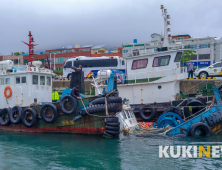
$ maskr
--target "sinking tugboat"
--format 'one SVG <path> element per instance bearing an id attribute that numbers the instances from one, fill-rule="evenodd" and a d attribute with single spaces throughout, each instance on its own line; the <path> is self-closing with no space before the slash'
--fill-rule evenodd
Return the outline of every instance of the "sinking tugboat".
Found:
<path id="1" fill-rule="evenodd" d="M 222 134 L 221 121 L 222 123 L 222 108 L 221 95 L 222 85 L 217 88 L 218 87 L 214 87 L 214 96 L 211 104 L 202 109 L 198 112 L 188 117 L 184 117 L 182 118 L 178 113 L 171 111 L 168 112 L 163 114 L 159 117 L 158 121 L 153 124 L 153 127 L 158 128 L 172 127 L 165 131 L 165 134 L 168 135 L 190 136 L 197 137 L 203 136 L 207 137 L 212 135 L 213 134 Z"/>
<path id="2" fill-rule="evenodd" d="M 108 88 L 101 95 L 79 99 L 77 99 L 69 95 L 65 95 L 59 102 L 52 102 L 52 78 L 53 74 L 51 70 L 40 67 L 41 63 L 40 61 L 33 61 L 32 66 L 28 65 L 18 66 L 13 67 L 13 62 L 9 60 L 0 62 L 0 90 L 2 93 L 2 99 L 0 105 L 0 129 L 19 132 L 30 132 L 34 133 L 39 132 L 52 132 L 65 133 L 88 134 L 104 135 L 111 137 L 115 137 L 119 135 L 120 124 L 118 118 L 114 115 L 118 112 L 122 111 L 122 98 L 118 97 L 118 93 L 116 83 L 116 76 L 112 75 L 110 78 Z"/>

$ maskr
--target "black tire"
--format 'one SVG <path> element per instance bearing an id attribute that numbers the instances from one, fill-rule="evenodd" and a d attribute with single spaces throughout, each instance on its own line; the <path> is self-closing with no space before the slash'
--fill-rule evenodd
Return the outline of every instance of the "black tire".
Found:
<path id="1" fill-rule="evenodd" d="M 6 126 L 10 124 L 10 115 L 11 109 L 7 108 L 5 108 L 1 110 L 0 113 L 0 123 L 2 126 Z"/>
<path id="2" fill-rule="evenodd" d="M 117 131 L 106 130 L 106 133 L 111 134 L 109 135 L 116 136 L 120 134 L 120 133 L 121 132 Z"/>
<path id="3" fill-rule="evenodd" d="M 36 111 L 31 108 L 27 108 L 29 109 L 25 109 L 22 113 L 22 120 L 23 124 L 27 127 L 32 127 L 36 125 L 37 123 L 38 117 Z M 31 115 L 31 120 L 30 118 Z"/>
<path id="4" fill-rule="evenodd" d="M 72 74 L 68 74 L 67 76 L 68 80 L 71 80 Z"/>
<path id="5" fill-rule="evenodd" d="M 14 106 L 11 110 L 10 115 L 10 122 L 14 124 L 19 124 L 20 123 L 22 119 L 22 115 L 23 109 L 22 108 L 18 106 Z"/>
<path id="6" fill-rule="evenodd" d="M 172 112 L 178 114 L 183 120 L 184 116 L 183 113 L 181 109 L 173 106 L 166 108 L 163 113 Z"/>
<path id="7" fill-rule="evenodd" d="M 118 122 L 109 122 L 107 123 L 108 122 L 105 123 L 107 127 L 108 126 L 119 127 L 120 125 L 120 123 Z"/>
<path id="8" fill-rule="evenodd" d="M 153 109 L 151 105 L 146 105 L 141 108 L 140 109 L 139 113 L 141 117 L 145 120 L 150 120 L 154 117 L 156 113 L 154 109 L 154 107 Z M 152 113 L 148 116 L 147 117 L 144 113 L 144 110 L 150 110 L 148 111 Z M 147 107 L 149 108 L 144 108 Z"/>
<path id="9" fill-rule="evenodd" d="M 198 114 L 202 113 L 205 109 L 202 109 L 205 107 L 200 107 L 205 105 L 200 101 L 195 99 L 193 100 L 192 100 L 188 102 L 187 102 L 186 106 L 192 106 L 192 114 L 194 114 L 198 112 L 199 112 Z M 185 117 L 187 117 L 191 115 L 190 110 L 189 112 L 189 107 L 185 107 L 184 109 L 184 113 Z M 200 112 L 198 111 L 202 110 L 202 112 Z"/>
<path id="10" fill-rule="evenodd" d="M 120 97 L 109 97 L 107 100 L 108 103 L 122 103 L 122 98 Z M 94 100 L 90 102 L 90 105 L 103 104 L 105 104 L 105 97 L 101 97 L 103 98 L 99 98 Z"/>
<path id="11" fill-rule="evenodd" d="M 104 131 L 104 135 L 108 137 L 113 137 L 113 136 L 105 132 Z"/>
<path id="12" fill-rule="evenodd" d="M 118 117 L 108 117 L 110 118 L 106 118 L 105 121 L 106 123 L 113 122 L 117 122 L 115 123 L 119 122 L 119 121 Z"/>
<path id="13" fill-rule="evenodd" d="M 199 78 L 200 79 L 205 77 L 202 77 L 202 74 L 205 74 L 206 75 L 205 79 L 206 78 L 208 77 L 208 73 L 204 71 L 200 72 L 198 76 Z"/>
<path id="14" fill-rule="evenodd" d="M 108 126 L 106 126 L 106 130 L 117 131 L 121 130 L 120 129 L 120 127 Z"/>
<path id="15" fill-rule="evenodd" d="M 54 104 L 50 103 L 44 105 L 43 106 L 40 111 L 40 115 L 42 120 L 47 123 L 54 123 L 59 117 L 59 113 L 57 108 Z M 51 110 L 52 111 L 51 114 L 53 114 L 49 116 L 47 113 L 47 110 Z"/>
<path id="16" fill-rule="evenodd" d="M 190 128 L 190 132 L 191 136 L 196 137 L 204 136 L 207 137 L 211 136 L 212 134 L 210 127 L 205 123 L 201 122 L 196 122 L 198 123 L 194 123 Z M 198 134 L 197 135 L 196 130 L 199 130 L 200 134 Z"/>
<path id="17" fill-rule="evenodd" d="M 77 110 L 77 99 L 69 95 L 65 95 L 67 96 L 64 96 L 61 100 L 59 104 L 60 108 L 60 110 L 61 110 L 63 114 L 68 115 L 70 115 L 76 112 Z M 66 102 L 70 102 L 70 105 L 73 107 L 69 110 L 68 111 L 65 107 Z"/>

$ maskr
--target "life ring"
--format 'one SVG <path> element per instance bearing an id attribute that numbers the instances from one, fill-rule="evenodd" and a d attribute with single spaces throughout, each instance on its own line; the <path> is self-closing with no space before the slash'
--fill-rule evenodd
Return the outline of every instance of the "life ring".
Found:
<path id="1" fill-rule="evenodd" d="M 7 86 L 4 90 L 4 95 L 6 98 L 10 98 L 12 94 L 12 88 L 9 86 Z M 8 89 L 10 93 L 8 94 L 7 95 L 7 91 Z"/>
<path id="2" fill-rule="evenodd" d="M 117 83 L 121 83 L 122 81 L 122 75 L 120 74 L 116 74 L 117 78 Z"/>

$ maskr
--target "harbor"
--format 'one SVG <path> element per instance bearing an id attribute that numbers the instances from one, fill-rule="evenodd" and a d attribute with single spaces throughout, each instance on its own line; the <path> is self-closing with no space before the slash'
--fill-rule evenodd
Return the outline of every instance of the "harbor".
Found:
<path id="1" fill-rule="evenodd" d="M 82 33 L 84 29 L 78 30 L 78 34 L 71 33 L 66 39 L 66 43 L 74 42 L 70 40 L 71 35 L 75 37 L 75 43 L 82 42 L 74 46 L 61 47 L 62 41 L 53 42 L 45 44 L 46 38 L 39 38 L 50 34 L 40 32 L 32 27 L 22 36 L 20 52 L 9 52 L 4 48 L 0 48 L 4 54 L 0 54 L 0 91 L 2 95 L 0 106 L 0 158 L 4 161 L 0 161 L 0 168 L 5 169 L 159 169 L 220 169 L 222 150 L 221 144 L 222 124 L 222 38 L 213 36 L 195 38 L 188 34 L 177 34 L 171 35 L 171 31 L 177 33 L 179 28 L 183 31 L 185 27 L 178 27 L 173 18 L 178 16 L 172 8 L 165 5 L 160 5 L 158 14 L 161 18 L 155 17 L 146 19 L 151 21 L 156 18 L 151 26 L 156 28 L 155 32 L 148 31 L 150 37 L 141 41 L 135 39 L 130 43 L 125 41 L 133 38 L 126 32 L 128 37 L 121 43 L 115 43 L 112 49 L 100 44 L 100 37 L 94 38 L 92 36 L 78 38 Z M 134 31 L 135 35 L 147 36 L 147 33 Z M 66 32 L 58 34 L 53 34 L 58 37 Z M 83 41 L 88 44 L 95 45 L 83 45 Z M 70 1 L 68 4 L 77 4 Z M 89 37 L 93 38 L 93 44 Z M 55 27 L 52 31 L 59 29 Z M 159 22 L 163 27 L 158 26 Z M 76 25 L 76 29 L 80 26 Z"/>

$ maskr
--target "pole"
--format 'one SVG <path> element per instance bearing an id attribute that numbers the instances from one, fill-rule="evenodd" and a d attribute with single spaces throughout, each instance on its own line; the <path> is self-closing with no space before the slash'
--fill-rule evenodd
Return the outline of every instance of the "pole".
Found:
<path id="1" fill-rule="evenodd" d="M 50 70 L 51 68 L 51 51 L 50 53 Z"/>
<path id="2" fill-rule="evenodd" d="M 55 69 L 55 51 L 54 53 L 54 71 Z"/>

